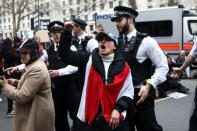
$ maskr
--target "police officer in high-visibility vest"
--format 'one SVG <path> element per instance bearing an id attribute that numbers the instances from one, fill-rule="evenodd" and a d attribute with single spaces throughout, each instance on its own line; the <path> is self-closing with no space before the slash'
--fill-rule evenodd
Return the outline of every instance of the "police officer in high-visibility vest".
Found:
<path id="1" fill-rule="evenodd" d="M 76 119 L 76 114 L 77 112 L 80 99 L 80 95 L 76 85 L 75 82 L 75 72 L 76 74 L 78 68 L 67 64 L 60 59 L 58 51 L 58 48 L 60 40 L 60 35 L 64 25 L 62 22 L 58 21 L 53 21 L 48 25 L 48 29 L 52 37 L 52 44 L 47 52 L 48 53 L 48 57 L 49 67 L 48 67 L 52 82 L 52 91 L 55 109 L 55 127 L 56 131 L 70 131 L 70 129 L 67 116 L 69 112 L 71 119 L 72 119 L 74 123 Z M 70 50 L 76 50 L 76 49 L 73 45 Z"/>
<path id="2" fill-rule="evenodd" d="M 154 106 L 154 98 L 149 96 L 150 90 L 156 88 L 158 84 L 166 80 L 166 75 L 168 71 L 168 66 L 167 59 L 155 40 L 145 34 L 139 33 L 135 28 L 135 19 L 139 13 L 137 11 L 131 8 L 123 6 L 118 6 L 114 8 L 114 17 L 110 18 L 112 22 L 116 22 L 116 25 L 120 35 L 118 46 L 118 50 L 123 54 L 124 58 L 128 63 L 131 69 L 131 73 L 133 77 L 134 91 L 135 95 L 134 99 L 137 110 L 138 110 L 134 117 L 129 117 L 131 130 L 135 130 L 135 125 L 138 131 L 162 131 L 162 127 L 157 123 L 155 115 Z M 156 66 L 154 73 L 150 71 L 153 64 Z M 145 84 L 143 84 L 147 78 L 151 78 L 149 82 Z"/>

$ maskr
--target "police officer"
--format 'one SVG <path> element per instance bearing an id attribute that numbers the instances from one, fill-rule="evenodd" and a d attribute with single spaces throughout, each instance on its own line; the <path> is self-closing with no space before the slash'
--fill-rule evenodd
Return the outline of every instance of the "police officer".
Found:
<path id="1" fill-rule="evenodd" d="M 187 67 L 193 62 L 196 57 L 197 59 L 197 37 L 195 37 L 194 40 L 194 47 L 193 45 L 192 49 L 186 59 L 182 66 L 179 68 L 175 69 L 172 75 L 173 78 L 177 78 L 180 77 L 183 72 L 186 68 Z M 197 123 L 196 125 L 197 121 L 197 87 L 196 85 L 194 100 L 194 106 L 193 111 L 190 118 L 189 123 L 189 130 L 187 131 L 196 131 L 197 129 Z M 193 35 L 197 35 L 197 33 L 195 34 Z"/>
<path id="2" fill-rule="evenodd" d="M 72 40 L 72 45 L 74 45 L 77 49 L 77 51 L 90 52 L 91 52 L 96 48 L 98 47 L 98 43 L 97 40 L 96 40 L 85 31 L 85 29 L 87 25 L 87 24 L 84 20 L 80 19 L 72 19 L 73 24 L 74 22 L 74 27 L 72 31 L 73 35 L 74 33 Z M 82 74 L 84 74 L 83 70 L 80 68 L 79 67 L 76 77 L 76 82 L 79 88 L 79 90 L 81 90 L 83 85 L 84 77 Z"/>
<path id="3" fill-rule="evenodd" d="M 72 20 L 74 23 L 74 27 L 72 31 L 74 35 L 73 39 L 73 43 L 76 47 L 78 51 L 91 52 L 96 48 L 98 47 L 98 42 L 87 33 L 86 34 L 85 28 L 87 25 L 87 23 L 81 19 L 74 19 Z"/>
<path id="4" fill-rule="evenodd" d="M 135 125 L 138 131 L 162 131 L 162 127 L 157 123 L 154 108 L 154 98 L 149 96 L 150 91 L 151 93 L 151 88 L 156 88 L 158 84 L 166 80 L 166 75 L 168 71 L 168 66 L 167 59 L 155 40 L 145 34 L 139 33 L 135 28 L 135 19 L 139 13 L 132 8 L 121 6 L 116 6 L 114 9 L 115 14 L 111 19 L 112 22 L 116 22 L 117 28 L 120 34 L 119 40 L 118 49 L 123 55 L 125 59 L 128 63 L 131 69 L 131 73 L 133 77 L 133 80 L 135 96 L 134 99 L 136 107 L 138 111 L 135 116 L 133 120 L 131 116 L 129 118 L 131 130 L 135 130 Z M 156 68 L 154 73 L 150 71 L 153 64 Z M 143 84 L 147 78 L 151 78 L 149 82 L 145 84 Z"/>
<path id="5" fill-rule="evenodd" d="M 52 44 L 49 48 L 48 52 L 49 70 L 50 75 L 52 79 L 52 91 L 55 109 L 55 125 L 56 131 L 70 131 L 70 129 L 67 116 L 69 111 L 70 116 L 73 120 L 75 123 L 76 115 L 80 98 L 79 91 L 78 93 L 77 87 L 74 80 L 75 72 L 77 71 L 77 67 L 72 66 L 68 65 L 61 60 L 59 56 L 58 49 L 60 39 L 60 35 L 64 25 L 62 22 L 58 21 L 53 21 L 48 25 L 48 29 L 52 37 Z M 71 50 L 75 50 L 76 52 L 76 48 L 72 47 L 71 46 Z"/>

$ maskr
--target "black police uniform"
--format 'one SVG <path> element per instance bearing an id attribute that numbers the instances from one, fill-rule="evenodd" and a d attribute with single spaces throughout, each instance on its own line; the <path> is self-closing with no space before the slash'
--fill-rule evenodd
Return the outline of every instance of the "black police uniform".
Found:
<path id="1" fill-rule="evenodd" d="M 148 58 L 141 63 L 140 64 L 136 58 L 136 56 L 137 52 L 142 40 L 147 36 L 146 34 L 137 32 L 137 33 L 136 37 L 130 39 L 130 41 L 125 42 L 125 40 L 123 40 L 123 36 L 119 37 L 118 45 L 117 49 L 121 52 L 125 59 L 128 63 L 131 68 L 131 72 L 134 86 L 139 84 L 143 82 L 151 76 L 152 72 L 152 63 L 150 59 L 151 58 Z M 136 125 L 137 130 L 140 131 L 162 131 L 162 127 L 159 125 L 157 123 L 154 110 L 154 98 L 152 97 L 147 97 L 144 101 L 144 102 L 137 106 L 135 107 L 138 111 L 134 116 L 130 114 L 128 114 L 128 116 L 130 127 L 132 131 L 135 130 L 134 125 Z M 114 8 L 115 13 L 111 20 L 113 22 L 115 21 L 117 17 L 128 17 L 132 16 L 134 19 L 138 14 L 138 12 L 137 12 L 131 8 L 126 7 L 122 6 L 118 6 Z M 134 99 L 135 105 L 140 98 L 138 95 L 140 88 L 135 88 L 134 91 L 135 94 Z M 139 126 L 138 124 L 140 123 L 139 120 L 144 120 Z M 150 109 L 149 112 L 145 109 Z M 147 112 L 144 112 L 144 108 L 146 111 Z M 148 121 L 145 120 L 149 119 Z M 143 119 L 146 118 L 148 119 Z"/>
<path id="2" fill-rule="evenodd" d="M 93 37 L 87 36 L 84 38 L 86 39 L 82 39 L 80 44 L 79 45 L 80 40 L 77 36 L 73 36 L 72 44 L 77 48 L 77 51 L 80 51 L 87 52 L 86 49 L 88 41 Z M 85 28 L 87 25 L 87 23 L 81 19 L 75 19 L 75 18 L 71 20 L 74 22 L 75 26 L 80 26 L 81 28 Z"/>
<path id="3" fill-rule="evenodd" d="M 74 45 L 76 47 L 77 51 L 88 52 L 86 49 L 88 43 L 91 38 L 92 40 L 92 37 L 90 36 L 86 36 L 85 39 L 81 39 L 81 43 L 79 45 L 80 40 L 77 36 L 73 36 L 72 41 L 72 45 Z M 83 73 L 84 75 L 84 71 L 80 68 L 78 68 L 78 70 L 76 78 L 77 81 L 75 82 L 77 83 L 80 90 L 81 90 L 83 85 L 85 75 L 84 77 Z M 87 23 L 81 19 L 75 19 L 75 18 L 71 20 L 74 22 L 75 26 L 80 26 L 82 28 L 88 25 L 87 24 Z"/>
<path id="4" fill-rule="evenodd" d="M 76 120 L 76 116 L 80 99 L 79 91 L 78 90 L 75 81 L 75 73 L 73 74 L 67 75 L 55 77 L 56 78 L 52 78 L 52 92 L 55 108 L 55 125 L 56 131 L 70 131 L 70 129 L 67 116 L 68 116 L 68 111 L 70 116 L 74 123 Z M 63 68 L 64 68 L 68 65 L 62 61 L 59 56 L 58 50 L 54 50 L 55 46 L 55 44 L 53 41 L 52 44 L 49 48 L 48 52 L 49 70 L 57 70 Z M 56 21 L 49 24 L 48 28 L 50 32 L 54 30 L 59 30 L 63 29 L 63 23 L 59 22 L 60 21 Z"/>

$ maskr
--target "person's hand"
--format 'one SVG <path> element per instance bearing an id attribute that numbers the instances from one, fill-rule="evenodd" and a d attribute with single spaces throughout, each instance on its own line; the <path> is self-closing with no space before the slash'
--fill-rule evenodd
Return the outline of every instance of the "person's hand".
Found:
<path id="1" fill-rule="evenodd" d="M 109 121 L 109 126 L 113 128 L 111 129 L 114 129 L 119 126 L 120 114 L 115 108 L 112 112 L 111 117 L 111 119 Z"/>
<path id="2" fill-rule="evenodd" d="M 181 68 L 174 68 L 176 69 L 172 69 L 174 70 L 170 76 L 173 78 L 179 78 L 181 75 L 183 71 Z"/>
<path id="3" fill-rule="evenodd" d="M 0 84 L 4 89 L 5 84 L 8 84 L 8 82 L 5 77 L 6 76 L 2 76 L 2 78 L 0 80 Z"/>
<path id="4" fill-rule="evenodd" d="M 18 71 L 18 67 L 12 67 L 5 69 L 4 72 L 7 72 L 8 75 L 12 75 L 10 74 L 14 73 Z"/>
<path id="5" fill-rule="evenodd" d="M 50 73 L 51 78 L 58 77 L 59 75 L 59 74 L 58 70 L 49 70 L 49 75 Z"/>
<path id="6" fill-rule="evenodd" d="M 9 84 L 16 87 L 18 84 L 18 80 L 16 79 L 9 78 L 11 79 L 7 79 L 8 83 Z"/>
<path id="7" fill-rule="evenodd" d="M 67 30 L 72 31 L 74 27 L 74 23 L 70 21 L 71 22 L 65 22 L 64 25 L 64 30 Z"/>
<path id="8" fill-rule="evenodd" d="M 142 103 L 147 97 L 151 88 L 152 87 L 148 84 L 146 85 L 145 85 L 140 88 L 140 93 L 139 91 L 138 96 L 141 96 L 139 100 L 137 101 L 136 105 L 138 105 Z"/>

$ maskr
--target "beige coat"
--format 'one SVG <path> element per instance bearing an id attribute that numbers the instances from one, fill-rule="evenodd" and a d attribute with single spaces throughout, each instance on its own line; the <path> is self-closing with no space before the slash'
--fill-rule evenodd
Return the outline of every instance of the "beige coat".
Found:
<path id="1" fill-rule="evenodd" d="M 54 131 L 54 106 L 52 98 L 50 77 L 47 69 L 45 64 L 44 63 L 41 59 L 39 59 L 25 68 L 22 76 L 16 89 L 15 87 L 14 87 L 8 84 L 6 84 L 3 90 L 3 93 L 10 98 L 16 101 L 16 106 L 14 120 L 14 131 Z"/>

